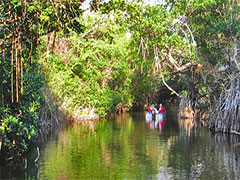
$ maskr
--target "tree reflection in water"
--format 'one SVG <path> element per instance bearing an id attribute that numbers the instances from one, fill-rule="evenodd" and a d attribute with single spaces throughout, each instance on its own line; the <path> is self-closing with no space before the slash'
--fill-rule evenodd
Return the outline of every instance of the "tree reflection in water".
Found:
<path id="1" fill-rule="evenodd" d="M 173 144 L 171 148 L 172 154 L 176 154 L 169 159 L 169 162 L 174 169 L 180 169 L 184 170 L 184 176 L 188 179 L 198 178 L 201 179 L 240 179 L 240 138 L 238 135 L 234 135 L 219 133 L 212 133 L 208 130 L 207 130 L 202 122 L 192 119 L 184 119 L 178 118 L 179 128 L 179 136 L 176 140 L 176 144 Z M 183 155 L 179 156 L 179 151 Z M 177 178 L 177 171 L 176 176 Z"/>
<path id="2" fill-rule="evenodd" d="M 3 169 L 0 165 L 0 179 L 26 179 L 31 177 L 41 179 L 205 179 L 239 179 L 240 175 L 239 163 L 240 151 L 239 136 L 235 135 L 217 134 L 213 134 L 204 128 L 202 124 L 191 120 L 178 119 L 177 112 L 177 107 L 168 107 L 165 124 L 159 133 L 159 127 L 155 128 L 155 124 L 153 123 L 153 129 L 149 129 L 149 122 L 146 121 L 144 112 L 118 115 L 107 120 L 100 121 L 98 124 L 89 126 L 72 125 L 65 128 L 56 135 L 51 137 L 48 141 L 40 147 L 40 158 L 38 162 L 38 168 L 26 169 L 22 168 L 20 173 L 15 171 L 16 168 Z M 27 167 L 31 167 L 31 163 L 36 159 L 36 153 L 34 150 L 32 161 L 29 159 Z M 2 174 L 7 171 L 7 175 Z"/>

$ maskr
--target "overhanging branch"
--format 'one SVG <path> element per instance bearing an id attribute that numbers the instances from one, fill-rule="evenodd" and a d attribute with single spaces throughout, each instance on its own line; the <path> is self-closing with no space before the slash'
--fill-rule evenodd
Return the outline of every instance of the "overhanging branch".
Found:
<path id="1" fill-rule="evenodd" d="M 158 50 L 156 46 L 154 44 L 154 56 L 155 62 L 158 62 L 158 66 L 160 69 L 160 73 L 162 80 L 164 84 L 168 89 L 179 97 L 181 97 L 176 91 L 167 84 L 162 73 L 162 69 L 161 64 L 158 57 Z"/>

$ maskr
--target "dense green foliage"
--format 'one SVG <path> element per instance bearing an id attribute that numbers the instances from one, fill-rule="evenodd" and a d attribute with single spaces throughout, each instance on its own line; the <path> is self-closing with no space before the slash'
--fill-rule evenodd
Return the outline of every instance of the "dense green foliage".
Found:
<path id="1" fill-rule="evenodd" d="M 134 99 L 131 93 L 131 87 L 133 72 L 131 68 L 131 62 L 134 58 L 131 53 L 130 44 L 130 39 L 128 39 L 120 26 L 116 24 L 115 18 L 113 14 L 109 14 L 105 16 L 96 13 L 94 16 L 86 16 L 83 20 L 87 28 L 82 34 L 72 33 L 69 39 L 68 45 L 69 51 L 65 58 L 52 55 L 46 63 L 48 71 L 47 72 L 48 86 L 51 87 L 52 91 L 60 103 L 64 104 L 63 107 L 69 114 L 73 115 L 77 118 L 96 109 L 96 112 L 100 115 L 106 115 L 106 111 L 111 111 L 117 109 L 117 105 L 121 104 L 126 105 L 127 110 L 131 107 Z M 93 26 L 97 27 L 87 33 Z M 82 38 L 81 36 L 86 33 L 86 35 Z"/>
<path id="2" fill-rule="evenodd" d="M 40 90 L 43 84 L 42 79 L 36 70 L 36 68 L 28 67 L 28 73 L 25 73 L 23 78 L 24 80 L 24 90 L 20 97 L 21 101 L 13 103 L 10 102 L 5 99 L 5 106 L 0 109 L 1 124 L 0 129 L 0 133 L 4 147 L 11 150 L 7 156 L 10 157 L 12 156 L 12 153 L 18 153 L 14 155 L 20 155 L 28 149 L 30 142 L 36 141 L 38 134 L 38 128 L 40 128 L 39 114 L 40 104 L 42 100 Z M 5 88 L 7 90 L 7 85 L 6 83 Z M 7 82 L 8 78 L 5 78 L 6 82 Z M 11 100 L 10 96 L 8 99 Z"/>
<path id="3" fill-rule="evenodd" d="M 46 103 L 40 91 L 44 84 L 43 77 L 40 76 L 41 72 L 37 61 L 41 59 L 40 44 L 39 37 L 54 31 L 61 31 L 67 33 L 66 29 L 70 29 L 78 32 L 82 31 L 82 26 L 74 20 L 80 16 L 82 12 L 80 5 L 82 1 L 64 1 L 32 0 L 28 1 L 16 0 L 3 0 L 0 4 L 0 48 L 1 52 L 0 57 L 0 145 L 0 150 L 5 159 L 20 155 L 26 151 L 31 143 L 36 141 L 39 129 L 41 128 L 43 123 L 40 118 L 41 105 Z"/>

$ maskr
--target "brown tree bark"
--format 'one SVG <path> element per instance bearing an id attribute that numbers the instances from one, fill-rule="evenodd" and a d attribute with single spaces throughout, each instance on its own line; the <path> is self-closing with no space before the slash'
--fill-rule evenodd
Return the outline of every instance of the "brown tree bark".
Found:
<path id="1" fill-rule="evenodd" d="M 15 83 L 16 95 L 16 102 L 20 101 L 19 100 L 19 96 L 18 91 L 19 91 L 18 87 L 19 73 L 19 68 L 18 53 L 18 47 L 16 42 L 15 44 L 15 65 L 16 69 L 15 74 L 16 72 L 16 79 L 15 77 L 16 81 Z"/>
<path id="2" fill-rule="evenodd" d="M 15 41 L 13 38 L 12 42 L 11 53 L 11 101 L 13 104 L 14 100 L 14 63 L 13 65 L 14 57 L 14 45 Z"/>
<path id="3" fill-rule="evenodd" d="M 18 43 L 19 55 L 20 67 L 19 71 L 20 69 L 21 81 L 21 88 L 20 91 L 22 95 L 23 93 L 23 69 L 22 54 L 21 39 L 20 33 L 19 31 L 18 38 Z"/>

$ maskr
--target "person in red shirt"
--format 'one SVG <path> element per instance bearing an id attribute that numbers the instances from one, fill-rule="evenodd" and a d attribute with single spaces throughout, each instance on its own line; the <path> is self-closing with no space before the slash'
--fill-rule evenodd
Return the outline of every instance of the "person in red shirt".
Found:
<path id="1" fill-rule="evenodd" d="M 153 103 L 151 106 L 149 106 L 148 110 L 151 114 L 154 107 Z"/>
<path id="2" fill-rule="evenodd" d="M 160 103 L 159 110 L 160 115 L 161 114 L 165 114 L 166 112 L 166 111 L 165 107 L 161 104 Z"/>

